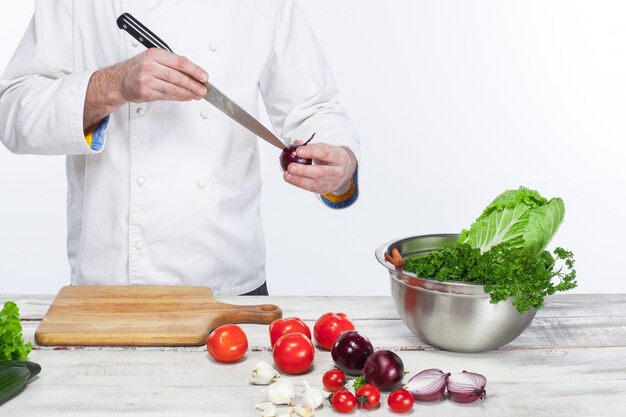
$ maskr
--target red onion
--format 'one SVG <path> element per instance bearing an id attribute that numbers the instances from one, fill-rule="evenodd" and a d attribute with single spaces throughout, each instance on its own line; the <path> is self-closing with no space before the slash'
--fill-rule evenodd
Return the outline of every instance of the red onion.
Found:
<path id="1" fill-rule="evenodd" d="M 355 376 L 361 375 L 365 363 L 367 359 L 374 351 L 373 347 L 368 338 L 360 334 L 356 331 L 346 331 L 338 337 L 331 351 L 331 355 L 336 367 L 348 375 Z"/>
<path id="2" fill-rule="evenodd" d="M 283 171 L 287 171 L 288 167 L 291 163 L 297 163 L 307 165 L 312 165 L 312 159 L 304 158 L 297 156 L 296 150 L 301 146 L 305 146 L 314 138 L 315 134 L 314 132 L 310 139 L 308 139 L 305 143 L 301 144 L 293 144 L 283 149 L 279 158 L 280 165 Z"/>
<path id="3" fill-rule="evenodd" d="M 460 373 L 453 374 L 449 376 L 447 384 L 448 394 L 451 399 L 460 403 L 470 403 L 485 397 L 486 393 L 485 388 L 487 380 L 483 375 L 471 372 L 464 371 Z"/>
<path id="4" fill-rule="evenodd" d="M 410 379 L 404 388 L 411 393 L 415 400 L 422 401 L 434 401 L 443 397 L 448 379 L 451 373 L 445 373 L 441 370 L 432 368 L 421 371 Z"/>
<path id="5" fill-rule="evenodd" d="M 390 391 L 400 383 L 404 377 L 404 367 L 403 362 L 397 354 L 388 350 L 382 350 L 371 353 L 365 362 L 363 369 L 363 374 L 367 382 L 374 385 L 382 391 Z"/>

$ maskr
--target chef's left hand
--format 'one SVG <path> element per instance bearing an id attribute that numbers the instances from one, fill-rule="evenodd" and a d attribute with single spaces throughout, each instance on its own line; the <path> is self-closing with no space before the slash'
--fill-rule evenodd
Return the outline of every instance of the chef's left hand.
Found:
<path id="1" fill-rule="evenodd" d="M 289 165 L 288 171 L 284 173 L 284 181 L 306 190 L 322 195 L 332 193 L 340 195 L 348 191 L 357 165 L 356 157 L 349 148 L 322 143 L 316 143 L 299 147 L 296 152 L 299 157 L 313 159 L 313 165 L 306 165 L 294 163 Z"/>

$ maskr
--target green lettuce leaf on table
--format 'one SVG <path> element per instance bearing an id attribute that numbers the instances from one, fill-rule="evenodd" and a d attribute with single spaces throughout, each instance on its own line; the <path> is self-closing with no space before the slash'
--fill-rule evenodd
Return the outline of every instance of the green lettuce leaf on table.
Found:
<path id="1" fill-rule="evenodd" d="M 0 361 L 11 360 L 26 360 L 32 348 L 31 342 L 25 343 L 22 336 L 22 328 L 19 316 L 19 310 L 15 302 L 7 301 L 0 313 Z"/>

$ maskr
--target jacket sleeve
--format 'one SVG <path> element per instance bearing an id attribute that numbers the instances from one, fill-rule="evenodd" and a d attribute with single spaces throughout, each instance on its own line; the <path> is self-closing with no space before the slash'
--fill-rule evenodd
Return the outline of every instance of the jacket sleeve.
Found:
<path id="1" fill-rule="evenodd" d="M 61 0 L 53 2 L 37 0 L 34 15 L 14 55 L 0 78 L 0 139 L 10 151 L 19 154 L 65 155 L 76 154 L 89 154 L 97 152 L 86 143 L 83 127 L 83 115 L 86 90 L 93 71 L 74 72 L 73 39 L 73 13 L 71 1 Z"/>
<path id="2" fill-rule="evenodd" d="M 317 141 L 350 148 L 358 158 L 360 144 L 358 134 L 348 117 L 345 110 L 339 101 L 339 93 L 329 66 L 317 40 L 299 7 L 291 0 L 286 0 L 282 8 L 276 13 L 274 31 L 274 40 L 269 59 L 260 79 L 259 86 L 271 123 L 279 136 L 290 141 L 297 139 L 306 140 L 315 132 Z"/>

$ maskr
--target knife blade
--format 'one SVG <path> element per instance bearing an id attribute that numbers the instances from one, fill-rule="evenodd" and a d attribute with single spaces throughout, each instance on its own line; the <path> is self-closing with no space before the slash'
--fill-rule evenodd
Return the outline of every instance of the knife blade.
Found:
<path id="1" fill-rule="evenodd" d="M 260 122 L 209 82 L 205 82 L 205 86 L 209 92 L 203 98 L 233 120 L 253 133 L 281 150 L 285 150 L 285 144 Z M 119 28 L 129 33 L 134 38 L 148 48 L 158 48 L 167 50 L 173 52 L 167 44 L 129 13 L 124 13 L 117 18 L 117 24 Z"/>

